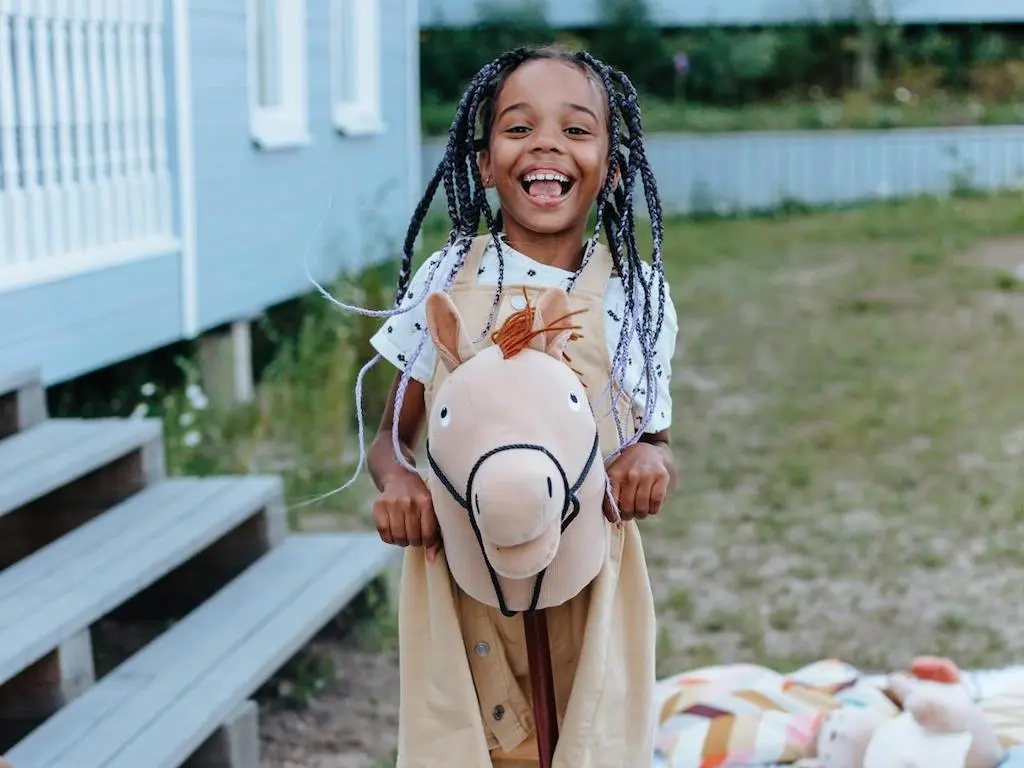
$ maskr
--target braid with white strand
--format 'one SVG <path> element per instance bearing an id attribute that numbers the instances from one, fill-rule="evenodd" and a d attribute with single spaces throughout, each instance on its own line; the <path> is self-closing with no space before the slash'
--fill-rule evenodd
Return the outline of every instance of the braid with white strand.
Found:
<path id="1" fill-rule="evenodd" d="M 488 145 L 496 100 L 506 79 L 523 62 L 540 59 L 559 60 L 574 64 L 596 78 L 606 95 L 609 117 L 609 158 L 607 179 L 598 195 L 594 232 L 586 244 L 580 266 L 568 280 L 566 288 L 570 292 L 592 256 L 603 228 L 617 274 L 623 283 L 626 298 L 621 332 L 612 360 L 612 374 L 603 394 L 615 397 L 622 392 L 631 341 L 635 337 L 643 357 L 644 410 L 634 434 L 626 438 L 617 409 L 612 409 L 621 446 L 604 459 L 607 464 L 640 438 L 654 415 L 657 399 L 654 352 L 664 319 L 665 299 L 662 209 L 654 176 L 646 156 L 637 91 L 627 76 L 586 53 L 546 47 L 537 49 L 519 48 L 505 53 L 476 72 L 460 101 L 448 131 L 446 150 L 411 218 L 404 243 L 394 305 L 391 310 L 370 310 L 343 303 L 310 278 L 322 295 L 344 310 L 372 317 L 392 317 L 417 307 L 433 289 L 448 292 L 464 264 L 483 217 L 497 256 L 498 278 L 490 315 L 480 338 L 484 338 L 496 321 L 504 278 L 504 261 L 501 213 L 492 212 L 476 161 L 477 153 Z M 413 248 L 438 189 L 443 184 L 451 230 L 438 258 L 428 266 L 425 287 L 420 296 L 407 296 L 412 277 Z M 392 441 L 396 460 L 411 472 L 419 472 L 404 456 L 398 432 L 399 419 L 413 366 L 428 340 L 429 331 L 423 328 L 416 347 L 403 363 L 392 422 Z M 635 230 L 634 193 L 639 174 L 650 219 L 653 243 L 650 280 L 645 280 Z M 319 498 L 347 489 L 356 479 L 366 459 L 361 389 L 367 372 L 382 358 L 378 354 L 359 370 L 355 390 L 360 451 L 355 475 L 344 486 Z M 454 248 L 453 264 L 438 289 L 434 287 L 436 272 Z M 652 311 L 651 290 L 656 279 L 658 284 L 658 311 Z M 482 124 L 482 137 L 475 136 L 478 119 Z M 629 134 L 620 138 L 620 124 L 624 124 Z M 638 286 L 643 295 L 638 314 Z"/>

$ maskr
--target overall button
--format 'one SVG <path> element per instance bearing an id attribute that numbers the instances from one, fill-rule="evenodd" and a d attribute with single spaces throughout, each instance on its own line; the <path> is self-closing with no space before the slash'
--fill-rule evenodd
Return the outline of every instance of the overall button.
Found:
<path id="1" fill-rule="evenodd" d="M 494 708 L 492 713 L 494 720 L 498 721 L 502 720 L 505 712 L 503 705 L 498 705 Z"/>
<path id="2" fill-rule="evenodd" d="M 489 644 L 485 642 L 481 641 L 474 646 L 474 651 L 476 655 L 480 657 L 484 657 L 488 655 L 490 650 Z"/>
<path id="3" fill-rule="evenodd" d="M 521 294 L 515 294 L 510 299 L 510 305 L 514 310 L 519 311 L 525 309 L 527 305 L 527 298 Z"/>

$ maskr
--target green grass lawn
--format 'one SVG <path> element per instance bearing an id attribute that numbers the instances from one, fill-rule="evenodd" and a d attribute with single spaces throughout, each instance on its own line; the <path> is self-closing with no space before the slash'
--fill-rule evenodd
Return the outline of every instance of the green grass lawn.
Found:
<path id="1" fill-rule="evenodd" d="M 644 527 L 662 628 L 659 668 L 663 674 L 714 661 L 762 661 L 786 667 L 808 660 L 834 656 L 877 669 L 903 664 L 915 653 L 947 653 L 964 665 L 1020 661 L 1024 652 L 1019 584 L 1024 574 L 1024 400 L 1019 391 L 1024 364 L 1024 296 L 1003 270 L 1024 260 L 1024 198 L 918 202 L 771 221 L 673 223 L 666 232 L 668 269 L 682 325 L 674 373 L 674 438 L 682 468 L 679 492 L 664 513 Z"/>
<path id="2" fill-rule="evenodd" d="M 660 516 L 643 526 L 661 624 L 659 670 L 663 674 L 714 661 L 760 661 L 784 667 L 829 655 L 874 668 L 905 664 L 914 653 L 948 653 L 963 665 L 996 664 L 1024 658 L 1024 604 L 1017 598 L 1024 568 L 1024 408 L 1019 386 L 1024 365 L 1024 294 L 1006 271 L 1024 260 L 1024 197 L 1010 195 L 878 205 L 845 211 L 762 219 L 667 223 L 665 259 L 681 326 L 674 376 L 674 439 L 681 466 L 680 489 Z M 350 473 L 354 446 L 341 427 L 351 412 L 351 359 L 338 352 L 350 337 L 339 333 L 335 342 L 311 344 L 277 379 L 276 398 L 265 400 L 260 429 L 250 435 L 244 463 L 249 469 L 285 471 L 292 503 L 338 486 Z M 296 512 L 306 526 L 371 527 L 372 488 L 366 474 L 356 488 Z M 424 253 L 441 243 L 445 232 L 436 223 L 426 232 Z M 336 328 L 343 316 L 331 311 L 324 327 Z"/>
<path id="3" fill-rule="evenodd" d="M 661 619 L 660 672 L 664 674 L 707 662 L 753 660 L 785 667 L 832 655 L 875 669 L 904 664 L 914 653 L 948 653 L 963 665 L 1003 663 L 1024 658 L 1024 610 L 1016 596 L 1024 571 L 1024 408 L 1019 382 L 1024 366 L 1024 295 L 1008 272 L 1024 259 L 1024 197 L 1011 196 L 918 201 L 775 219 L 668 223 L 665 258 L 681 325 L 674 375 L 675 411 L 673 435 L 682 467 L 680 490 L 663 514 L 643 526 Z M 425 245 L 439 245 L 444 231 L 434 226 Z"/>
<path id="4" fill-rule="evenodd" d="M 805 102 L 758 104 L 737 108 L 714 107 L 700 104 L 674 103 L 646 98 L 642 100 L 644 126 L 647 132 L 712 132 L 895 128 L 901 127 L 1021 124 L 1024 120 L 1024 102 L 990 105 L 962 98 L 916 101 L 906 104 L 879 104 L 853 94 L 843 100 L 825 100 L 811 103 Z M 446 135 L 457 104 L 425 101 L 421 109 L 422 130 L 428 136 Z"/>
<path id="5" fill-rule="evenodd" d="M 659 516 L 642 524 L 660 623 L 658 670 L 661 676 L 713 662 L 760 662 L 781 669 L 832 656 L 872 669 L 900 668 L 915 654 L 949 654 L 964 667 L 1024 660 L 1024 605 L 1019 598 L 1024 566 L 1024 405 L 1020 384 L 1024 363 L 1024 295 L 1007 271 L 1024 261 L 1024 196 L 918 201 L 771 219 L 667 223 L 665 257 L 681 327 L 674 372 L 674 440 L 681 467 L 680 488 Z M 352 342 L 365 334 L 336 312 L 312 303 L 286 357 L 278 359 L 248 422 L 240 419 L 221 452 L 236 469 L 283 472 L 293 506 L 335 487 L 350 476 L 355 446 L 345 427 L 351 415 Z M 392 619 L 367 630 L 385 650 L 369 651 L 326 643 L 322 649 L 342 679 L 323 690 L 306 722 L 287 711 L 266 715 L 271 765 L 286 765 L 314 727 L 333 736 L 304 748 L 306 756 L 352 751 L 391 764 L 398 691 Z M 301 528 L 371 528 L 372 486 L 366 473 L 357 486 L 316 506 L 292 508 Z M 425 234 L 425 253 L 442 242 L 445 230 L 435 221 Z M 366 303 L 384 307 L 388 297 L 379 292 Z M 351 673 L 374 661 L 374 674 Z"/>

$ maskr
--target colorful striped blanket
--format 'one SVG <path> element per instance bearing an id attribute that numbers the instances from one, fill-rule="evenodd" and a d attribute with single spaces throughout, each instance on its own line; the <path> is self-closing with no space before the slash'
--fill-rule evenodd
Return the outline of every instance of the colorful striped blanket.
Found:
<path id="1" fill-rule="evenodd" d="M 659 683 L 657 706 L 659 715 L 654 768 L 767 768 L 790 765 L 810 757 L 819 725 L 828 712 L 840 707 L 875 707 L 895 715 L 899 710 L 882 690 L 883 677 L 866 675 L 850 665 L 834 660 L 824 660 L 785 675 L 757 665 L 739 664 L 702 668 L 665 679 Z M 983 709 L 989 714 L 1005 746 L 1024 745 L 1024 668 L 1015 668 L 991 677 L 993 673 L 965 673 L 966 681 Z"/>

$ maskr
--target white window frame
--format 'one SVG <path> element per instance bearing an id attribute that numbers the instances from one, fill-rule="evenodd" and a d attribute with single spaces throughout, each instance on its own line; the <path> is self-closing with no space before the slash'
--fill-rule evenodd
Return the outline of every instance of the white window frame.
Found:
<path id="1" fill-rule="evenodd" d="M 383 47 L 380 0 L 331 0 L 330 62 L 331 70 L 331 111 L 333 124 L 337 131 L 347 136 L 363 136 L 380 134 L 386 130 L 382 112 L 382 69 Z M 342 97 L 342 73 L 347 66 L 354 67 L 357 93 L 354 99 L 346 100 Z M 342 26 L 346 19 L 354 19 L 354 35 L 348 36 Z M 346 37 L 355 40 L 354 50 L 346 50 Z M 419 0 L 405 0 L 412 3 Z"/>
<path id="2" fill-rule="evenodd" d="M 260 105 L 259 100 L 259 62 L 257 54 L 260 48 L 256 38 L 258 31 L 257 17 L 259 0 L 247 0 L 250 132 L 253 140 L 261 149 L 270 150 L 303 146 L 310 143 L 307 88 L 307 27 L 306 0 L 278 0 L 278 60 L 281 72 L 281 104 L 274 106 Z"/>

